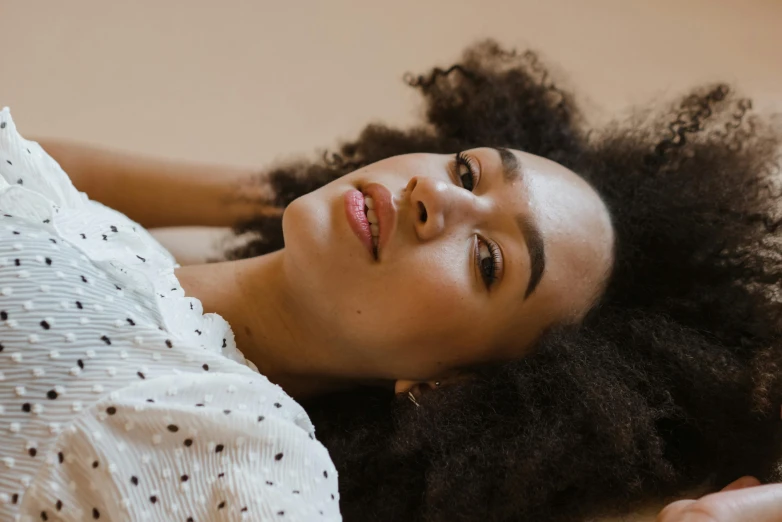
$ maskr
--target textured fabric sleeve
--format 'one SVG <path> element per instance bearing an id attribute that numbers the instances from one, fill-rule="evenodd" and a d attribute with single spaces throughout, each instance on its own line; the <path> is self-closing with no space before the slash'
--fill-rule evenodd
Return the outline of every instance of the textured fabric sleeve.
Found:
<path id="1" fill-rule="evenodd" d="M 301 419 L 302 413 L 289 398 L 277 397 L 277 388 L 261 376 L 249 377 L 226 374 L 178 375 L 149 380 L 120 390 L 94 405 L 61 433 L 25 497 L 20 512 L 34 520 L 132 520 L 196 522 L 246 520 L 314 521 L 340 521 L 337 474 L 325 448 L 314 438 L 309 421 Z"/>

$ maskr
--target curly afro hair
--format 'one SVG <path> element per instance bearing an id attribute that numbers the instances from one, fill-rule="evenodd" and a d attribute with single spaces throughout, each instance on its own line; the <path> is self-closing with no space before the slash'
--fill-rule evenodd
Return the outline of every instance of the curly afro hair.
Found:
<path id="1" fill-rule="evenodd" d="M 474 379 L 426 394 L 417 406 L 382 389 L 362 388 L 321 396 L 304 403 L 340 473 L 341 508 L 345 521 L 572 521 L 625 512 L 650 499 L 660 499 L 703 484 L 716 489 L 744 474 L 778 481 L 774 465 L 781 447 L 779 409 L 782 402 L 781 307 L 777 289 L 782 273 L 778 174 L 780 138 L 771 121 L 752 114 L 750 101 L 736 96 L 726 85 L 705 86 L 665 107 L 634 112 L 628 119 L 590 130 L 568 93 L 556 87 L 534 53 L 515 53 L 488 39 L 470 46 L 456 65 L 405 79 L 425 97 L 425 122 L 406 131 L 370 123 L 357 138 L 317 161 L 297 160 L 273 168 L 257 181 L 272 186 L 275 204 L 281 206 L 361 166 L 398 154 L 417 152 L 447 153 L 487 145 L 518 149 L 555 160 L 582 176 L 597 190 L 612 213 L 616 235 L 615 266 L 604 295 L 582 324 L 551 328 L 524 359 L 474 368 Z M 235 234 L 249 234 L 250 241 L 225 253 L 228 260 L 260 255 L 283 247 L 280 218 L 260 217 L 235 225 Z"/>

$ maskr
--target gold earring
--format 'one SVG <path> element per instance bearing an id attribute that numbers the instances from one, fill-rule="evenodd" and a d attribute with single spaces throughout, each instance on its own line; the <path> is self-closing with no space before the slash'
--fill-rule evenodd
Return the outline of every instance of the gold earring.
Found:
<path id="1" fill-rule="evenodd" d="M 408 398 L 416 407 L 420 407 L 420 406 L 411 390 L 408 393 Z"/>

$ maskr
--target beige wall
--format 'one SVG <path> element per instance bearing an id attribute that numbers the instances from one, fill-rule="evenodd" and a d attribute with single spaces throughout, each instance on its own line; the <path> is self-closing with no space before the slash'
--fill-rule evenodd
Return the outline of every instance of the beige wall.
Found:
<path id="1" fill-rule="evenodd" d="M 0 0 L 0 106 L 9 104 L 23 135 L 60 136 L 168 156 L 257 166 L 277 157 L 333 145 L 338 137 L 351 137 L 370 119 L 405 125 L 416 118 L 416 95 L 400 81 L 404 71 L 420 72 L 435 64 L 447 65 L 474 39 L 490 35 L 507 44 L 540 49 L 591 107 L 601 107 L 603 116 L 613 114 L 632 103 L 672 95 L 699 82 L 723 79 L 739 84 L 761 109 L 782 109 L 782 0 L 545 0 L 383 0 L 278 1 L 204 0 L 70 0 L 66 1 Z"/>

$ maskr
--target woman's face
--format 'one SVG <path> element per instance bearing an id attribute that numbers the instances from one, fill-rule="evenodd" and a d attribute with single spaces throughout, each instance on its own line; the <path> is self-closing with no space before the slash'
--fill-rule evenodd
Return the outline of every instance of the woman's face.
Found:
<path id="1" fill-rule="evenodd" d="M 392 157 L 360 169 L 294 201 L 283 214 L 285 276 L 302 322 L 321 325 L 320 341 L 347 355 L 340 369 L 344 376 L 371 378 L 425 380 L 441 378 L 454 369 L 485 362 L 521 357 L 543 331 L 552 324 L 580 319 L 600 293 L 611 269 L 613 236 L 609 215 L 600 198 L 586 182 L 563 166 L 543 158 L 515 150 L 479 148 L 452 155 L 418 153 Z M 378 221 L 379 229 L 369 230 L 365 209 L 369 204 L 375 208 L 368 221 Z M 375 252 L 372 235 L 380 245 Z M 375 196 L 367 202 L 364 195 Z"/>

